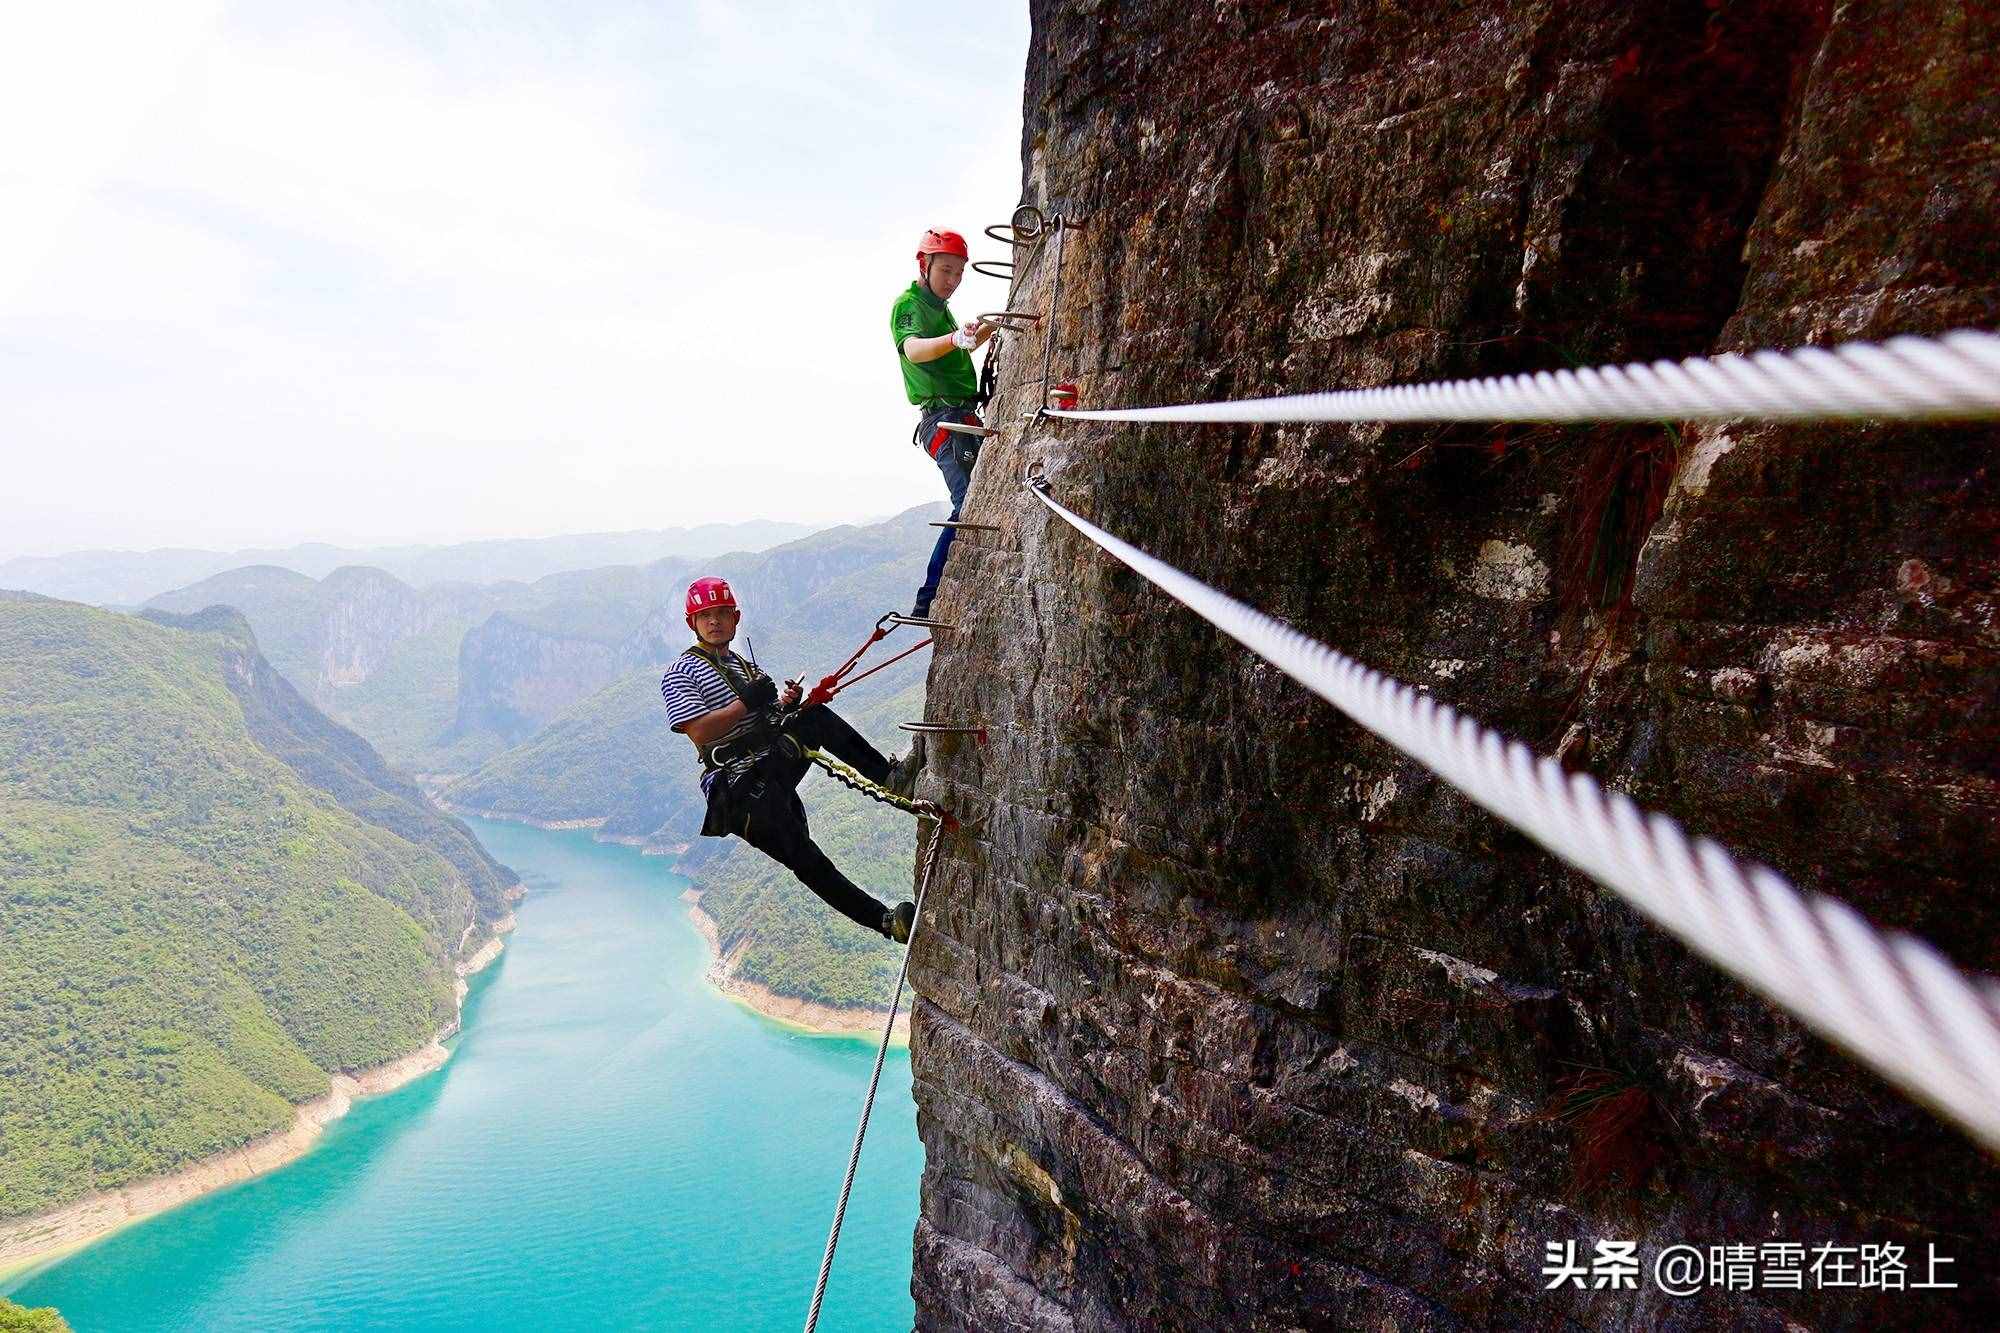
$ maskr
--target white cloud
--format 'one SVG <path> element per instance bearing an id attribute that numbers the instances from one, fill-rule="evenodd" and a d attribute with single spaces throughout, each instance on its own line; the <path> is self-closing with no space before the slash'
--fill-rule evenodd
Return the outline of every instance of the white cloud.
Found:
<path id="1" fill-rule="evenodd" d="M 504 23 L 487 7 L 318 10 L 216 26 L 212 7 L 179 10 L 112 54 L 62 38 L 38 94 L 96 108 L 74 132 L 53 115 L 52 143 L 0 163 L 27 203 L 11 235 L 34 264 L 0 274 L 0 446 L 25 495 L 0 498 L 0 554 L 102 545 L 405 540 L 647 526 L 754 515 L 825 520 L 878 514 L 943 495 L 933 466 L 912 448 L 885 319 L 921 228 L 946 219 L 973 235 L 1015 202 L 1024 18 L 1009 14 L 983 65 L 930 69 L 922 10 L 841 3 L 772 13 L 716 4 L 673 15 L 643 4 L 581 22 L 558 5 Z M 960 306 L 998 305 L 1001 284 L 971 277 Z M 937 105 L 912 105 L 912 88 L 956 89 Z"/>

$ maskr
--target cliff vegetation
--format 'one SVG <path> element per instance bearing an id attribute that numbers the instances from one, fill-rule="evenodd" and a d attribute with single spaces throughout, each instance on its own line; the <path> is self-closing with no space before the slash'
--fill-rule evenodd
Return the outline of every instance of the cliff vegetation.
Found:
<path id="1" fill-rule="evenodd" d="M 500 913 L 512 876 L 478 849 L 463 826 L 421 808 L 361 740 L 316 713 L 261 659 L 242 619 L 223 612 L 176 626 L 17 594 L 0 600 L 0 1146 L 0 1218 L 32 1213 L 182 1165 L 291 1124 L 293 1105 L 327 1092 L 330 1072 L 376 1065 L 419 1048 L 455 1014 L 453 954 Z"/>

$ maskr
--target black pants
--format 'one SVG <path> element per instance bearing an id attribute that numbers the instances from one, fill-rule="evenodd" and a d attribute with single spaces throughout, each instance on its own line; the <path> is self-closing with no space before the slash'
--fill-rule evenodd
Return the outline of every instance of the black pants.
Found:
<path id="1" fill-rule="evenodd" d="M 718 775 L 710 789 L 711 826 L 724 827 L 793 872 L 798 879 L 833 908 L 864 927 L 880 933 L 887 908 L 847 878 L 811 839 L 806 813 L 795 788 L 812 765 L 790 746 L 779 743 L 749 772 L 731 784 L 726 774 Z M 802 747 L 823 750 L 847 763 L 871 781 L 882 782 L 888 774 L 891 762 L 827 706 L 818 706 L 804 711 L 790 729 Z M 725 803 L 726 812 L 716 810 L 717 802 Z"/>

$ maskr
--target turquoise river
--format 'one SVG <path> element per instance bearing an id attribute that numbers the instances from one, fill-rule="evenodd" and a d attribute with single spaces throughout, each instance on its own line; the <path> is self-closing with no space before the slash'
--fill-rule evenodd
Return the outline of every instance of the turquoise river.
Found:
<path id="1" fill-rule="evenodd" d="M 0 1293 L 28 1306 L 57 1305 L 79 1333 L 149 1330 L 343 1330 L 796 1329 L 802 1324 L 874 1053 L 874 1041 L 807 1036 L 767 1021 L 715 994 L 702 980 L 706 949 L 678 896 L 687 882 L 638 852 L 567 833 L 467 821 L 530 888 L 502 958 L 474 981 L 452 1058 L 443 1070 L 381 1097 L 359 1101 L 302 1160 L 124 1230 L 57 1263 L 0 1282 Z M 909 1329 L 914 1312 L 908 1289 L 921 1164 L 906 1051 L 894 1051 L 886 1070 L 820 1326 L 828 1330 Z"/>

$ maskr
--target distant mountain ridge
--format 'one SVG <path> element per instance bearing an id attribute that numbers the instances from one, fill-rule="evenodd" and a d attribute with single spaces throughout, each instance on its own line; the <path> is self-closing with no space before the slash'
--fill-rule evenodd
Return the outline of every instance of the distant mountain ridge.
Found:
<path id="1" fill-rule="evenodd" d="M 452 544 L 350 548 L 321 543 L 225 552 L 180 547 L 144 551 L 86 550 L 50 556 L 23 556 L 0 561 L 0 586 L 96 605 L 133 607 L 169 591 L 245 566 L 272 566 L 317 580 L 345 566 L 372 566 L 416 587 L 449 582 L 531 581 L 565 570 L 644 563 L 670 557 L 700 558 L 735 551 L 758 551 L 814 532 L 815 525 L 773 520 L 750 521 L 653 530 L 475 541 Z"/>
<path id="2" fill-rule="evenodd" d="M 321 709 L 367 736 L 391 762 L 413 772 L 461 774 L 533 737 L 571 707 L 631 670 L 653 667 L 685 646 L 680 599 L 696 573 L 717 573 L 733 581 L 745 606 L 748 637 L 760 646 L 798 650 L 801 671 L 829 652 L 836 662 L 883 610 L 906 603 L 936 532 L 929 525 L 943 507 L 928 504 L 875 524 L 831 528 L 762 552 L 658 560 L 646 565 L 563 571 L 529 583 L 443 584 L 416 589 L 380 569 L 348 567 L 316 580 L 268 565 L 235 569 L 152 599 L 148 607 L 190 615 L 215 604 L 236 607 L 247 617 L 271 662 Z M 803 602 L 824 593 L 827 599 L 805 614 Z"/>

